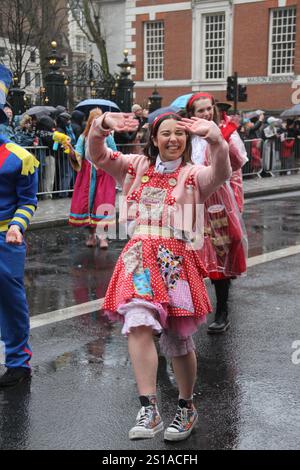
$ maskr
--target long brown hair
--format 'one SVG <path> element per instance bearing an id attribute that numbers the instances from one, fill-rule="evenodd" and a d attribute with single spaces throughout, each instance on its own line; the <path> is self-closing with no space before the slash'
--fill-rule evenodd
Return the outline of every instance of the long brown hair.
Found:
<path id="1" fill-rule="evenodd" d="M 154 145 L 154 140 L 157 136 L 159 128 L 162 123 L 163 122 L 168 119 L 172 119 L 178 121 L 182 120 L 178 114 L 174 113 L 165 113 L 158 116 L 150 126 L 150 131 L 147 144 L 144 149 L 144 153 L 148 158 L 150 160 L 150 164 L 155 164 L 157 157 L 159 153 L 158 147 Z M 186 132 L 187 137 L 185 150 L 183 154 L 183 160 L 184 164 L 191 161 L 191 141 L 190 134 Z"/>
<path id="2" fill-rule="evenodd" d="M 89 114 L 89 115 L 85 128 L 83 132 L 84 137 L 87 137 L 88 134 L 92 124 L 95 118 L 100 117 L 103 113 L 101 109 L 100 108 L 96 108 L 92 110 L 91 110 Z"/>
<path id="3" fill-rule="evenodd" d="M 220 117 L 218 109 L 216 105 L 215 99 L 214 96 L 204 92 L 198 92 L 194 94 L 193 94 L 189 100 L 186 106 L 186 111 L 187 115 L 189 118 L 193 116 L 194 116 L 195 110 L 195 102 L 201 99 L 210 99 L 214 110 L 213 115 L 213 120 L 218 126 L 220 122 Z"/>

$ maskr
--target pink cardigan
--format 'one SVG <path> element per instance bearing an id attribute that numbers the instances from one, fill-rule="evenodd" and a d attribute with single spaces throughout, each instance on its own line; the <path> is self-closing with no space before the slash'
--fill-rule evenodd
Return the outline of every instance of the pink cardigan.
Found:
<path id="1" fill-rule="evenodd" d="M 195 234 L 203 227 L 199 227 L 196 217 L 198 207 L 230 177 L 232 172 L 229 157 L 228 145 L 221 135 L 219 128 L 212 122 L 212 127 L 204 138 L 210 143 L 211 159 L 211 165 L 206 167 L 186 164 L 180 171 L 177 183 L 172 192 L 176 202 L 174 211 L 178 213 L 178 217 L 174 216 L 173 225 L 176 229 Z M 105 137 L 110 133 L 102 128 L 102 123 L 105 115 L 94 120 L 88 136 L 88 157 L 94 163 L 96 167 L 101 168 L 116 179 L 123 187 L 123 200 L 120 209 L 120 222 L 125 221 L 128 213 L 127 202 L 127 196 L 138 189 L 142 183 L 142 178 L 149 168 L 150 163 L 146 155 L 124 154 L 109 149 L 105 144 Z M 166 178 L 170 178 L 170 175 L 166 174 Z"/>

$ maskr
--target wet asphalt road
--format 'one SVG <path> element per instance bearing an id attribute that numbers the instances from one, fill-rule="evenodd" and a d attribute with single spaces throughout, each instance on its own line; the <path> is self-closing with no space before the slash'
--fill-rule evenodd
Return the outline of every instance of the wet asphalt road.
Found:
<path id="1" fill-rule="evenodd" d="M 198 378 L 195 390 L 195 402 L 200 414 L 198 429 L 187 441 L 176 444 L 164 444 L 161 433 L 149 441 L 128 441 L 127 431 L 133 424 L 139 407 L 132 370 L 128 359 L 126 340 L 119 335 L 119 326 L 112 326 L 97 312 L 32 330 L 31 341 L 34 351 L 32 363 L 34 376 L 30 385 L 0 392 L 0 449 L 99 449 L 103 450 L 126 449 L 178 449 L 182 450 L 221 449 L 300 449 L 300 405 L 299 400 L 300 364 L 293 364 L 293 343 L 300 340 L 300 315 L 299 270 L 300 254 L 249 268 L 248 276 L 235 281 L 230 296 L 231 328 L 227 334 L 217 338 L 208 336 L 205 324 L 195 336 L 198 358 Z M 26 283 L 31 313 L 35 315 L 103 297 L 112 269 L 123 245 L 115 242 L 108 252 L 84 248 L 84 232 L 71 229 L 60 229 L 55 231 L 40 230 L 28 234 L 28 255 Z M 250 241 L 250 257 L 300 243 L 300 196 L 296 194 L 291 197 L 253 200 L 246 205 L 245 218 Z M 172 372 L 161 357 L 158 381 L 158 394 L 162 416 L 166 425 L 172 420 L 177 398 L 177 391 Z"/>
<path id="2" fill-rule="evenodd" d="M 125 244 L 125 241 L 112 241 L 109 250 L 105 250 L 86 248 L 84 244 L 86 233 L 85 229 L 75 229 L 70 227 L 55 229 L 45 229 L 33 231 L 27 234 L 28 253 L 25 280 L 30 311 L 32 316 L 82 303 L 103 297 L 118 257 Z M 295 193 L 295 195 L 284 198 L 283 195 L 251 200 L 245 205 L 244 218 L 249 239 L 249 257 L 276 250 L 300 243 L 300 193 Z"/>

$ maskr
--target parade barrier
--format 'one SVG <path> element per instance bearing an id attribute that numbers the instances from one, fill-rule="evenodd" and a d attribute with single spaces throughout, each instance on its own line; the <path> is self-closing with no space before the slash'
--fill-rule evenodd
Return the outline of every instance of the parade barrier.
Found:
<path id="1" fill-rule="evenodd" d="M 46 146 L 34 146 L 25 148 L 34 155 L 40 163 L 39 170 L 38 195 L 43 199 L 55 197 L 67 197 L 72 193 L 75 179 L 75 173 L 70 164 L 68 156 L 64 153 L 63 149 L 59 148 L 55 152 Z"/>
<path id="2" fill-rule="evenodd" d="M 263 142 L 263 165 L 264 171 L 268 172 L 272 175 L 297 173 L 300 169 L 300 139 L 288 138 L 284 139 L 279 136 L 275 139 L 269 139 Z"/>
<path id="3" fill-rule="evenodd" d="M 287 174 L 294 174 L 300 172 L 300 139 L 289 138 L 282 140 L 276 137 L 276 140 L 271 139 L 265 140 L 259 139 L 245 140 L 244 142 L 249 160 L 244 166 L 242 172 L 245 177 L 252 176 L 256 176 L 260 177 L 262 173 L 267 173 L 271 176 L 275 176 Z M 60 147 L 56 151 L 44 146 L 34 146 L 25 148 L 34 155 L 40 163 L 39 172 L 38 196 L 43 199 L 55 197 L 60 198 L 67 197 L 72 195 L 76 174 L 70 164 L 68 157 Z M 142 154 L 145 143 L 134 143 L 117 145 L 117 148 L 125 154 L 135 153 Z"/>
<path id="4" fill-rule="evenodd" d="M 300 170 L 300 140 L 292 138 L 282 138 L 279 136 L 273 139 L 268 139 L 264 140 L 260 139 L 253 139 L 244 141 L 249 161 L 243 166 L 243 176 L 250 176 L 255 175 L 260 177 L 263 172 L 267 173 L 271 176 L 296 173 Z"/>
<path id="5" fill-rule="evenodd" d="M 244 176 L 248 176 L 255 175 L 259 176 L 263 169 L 263 139 L 253 139 L 251 140 L 245 140 L 244 143 L 246 150 L 248 158 L 248 162 L 243 166 L 242 172 Z"/>

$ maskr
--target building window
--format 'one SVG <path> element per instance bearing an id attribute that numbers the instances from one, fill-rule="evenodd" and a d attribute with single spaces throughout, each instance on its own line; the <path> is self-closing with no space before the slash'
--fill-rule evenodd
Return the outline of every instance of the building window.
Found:
<path id="1" fill-rule="evenodd" d="M 76 36 L 76 50 L 79 51 L 81 50 L 81 36 Z"/>
<path id="2" fill-rule="evenodd" d="M 164 69 L 164 25 L 163 21 L 156 21 L 154 22 L 146 22 L 144 26 L 144 60 L 145 67 L 144 70 L 144 75 L 146 80 L 152 80 L 163 79 Z"/>
<path id="3" fill-rule="evenodd" d="M 87 38 L 85 36 L 81 36 L 77 35 L 76 38 L 76 51 L 79 52 L 87 52 Z"/>
<path id="4" fill-rule="evenodd" d="M 41 77 L 39 73 L 36 73 L 35 76 L 35 87 L 40 87 L 41 85 Z"/>
<path id="5" fill-rule="evenodd" d="M 25 72 L 25 86 L 26 86 L 30 85 L 31 81 L 31 73 L 29 72 Z"/>
<path id="6" fill-rule="evenodd" d="M 37 62 L 36 61 L 36 53 L 35 51 L 31 51 L 30 54 L 30 61 L 33 63 Z"/>
<path id="7" fill-rule="evenodd" d="M 291 7 L 289 8 L 283 8 L 271 10 L 270 23 L 270 63 L 269 72 L 272 74 L 288 74 L 293 73 L 294 69 L 295 44 L 296 36 L 296 7 Z"/>
<path id="8" fill-rule="evenodd" d="M 68 66 L 68 55 L 63 55 L 62 65 L 66 67 Z"/>
<path id="9" fill-rule="evenodd" d="M 225 13 L 219 13 L 217 14 L 203 15 L 203 23 L 204 21 L 203 33 L 204 37 L 202 42 L 203 46 L 203 55 L 205 64 L 204 73 L 204 79 L 209 80 L 225 79 Z"/>

